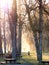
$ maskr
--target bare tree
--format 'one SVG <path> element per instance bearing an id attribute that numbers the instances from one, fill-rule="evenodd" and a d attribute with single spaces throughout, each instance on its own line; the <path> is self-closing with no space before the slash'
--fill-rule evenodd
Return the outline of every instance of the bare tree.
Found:
<path id="1" fill-rule="evenodd" d="M 17 54 L 16 56 L 17 52 L 17 48 L 16 43 L 17 45 L 16 41 L 17 43 L 16 38 L 16 29 L 17 19 L 17 15 L 16 4 L 16 0 L 13 0 L 12 9 L 11 7 L 12 11 L 11 13 L 10 13 L 8 5 L 8 4 L 7 2 L 8 14 L 7 12 L 8 16 L 8 19 L 10 28 L 11 34 L 12 46 L 12 57 L 15 58 L 16 58 Z"/>
<path id="2" fill-rule="evenodd" d="M 12 36 L 12 57 L 15 58 L 16 58 L 16 50 L 17 52 L 16 45 L 16 28 L 17 18 L 16 5 L 16 0 L 13 0 L 13 9 L 12 13 L 13 11 L 12 18 L 12 24 L 13 22 L 12 26 L 13 24 L 12 29 L 13 29 L 12 32 L 13 33 Z"/>

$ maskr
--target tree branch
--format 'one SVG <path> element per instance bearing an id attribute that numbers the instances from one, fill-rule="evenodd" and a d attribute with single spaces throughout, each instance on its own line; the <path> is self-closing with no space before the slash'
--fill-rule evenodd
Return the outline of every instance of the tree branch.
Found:
<path id="1" fill-rule="evenodd" d="M 45 8 L 44 6 L 43 8 L 44 12 L 48 13 L 46 14 L 49 15 L 49 13 Z"/>

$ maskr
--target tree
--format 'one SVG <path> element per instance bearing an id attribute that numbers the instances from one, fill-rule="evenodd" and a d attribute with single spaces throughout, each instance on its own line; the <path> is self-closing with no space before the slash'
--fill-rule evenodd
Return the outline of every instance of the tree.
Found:
<path id="1" fill-rule="evenodd" d="M 7 4 L 8 12 L 8 17 L 9 21 L 8 19 L 9 22 L 11 35 L 12 45 L 12 57 L 15 58 L 16 58 L 17 54 L 16 56 L 17 50 L 17 48 L 16 43 L 17 45 L 16 41 L 17 43 L 16 38 L 16 31 L 17 19 L 17 15 L 16 4 L 16 0 L 13 0 L 12 9 L 11 7 L 12 11 L 11 13 L 10 13 L 8 5 Z"/>
<path id="2" fill-rule="evenodd" d="M 4 14 L 4 21 L 3 26 L 4 38 L 4 52 L 6 55 L 6 42 L 5 31 L 5 11 Z"/>
<path id="3" fill-rule="evenodd" d="M 18 28 L 17 27 L 18 31 L 17 33 L 18 37 L 18 53 L 19 55 L 17 56 L 21 56 L 21 42 L 22 30 L 22 26 L 21 15 L 19 15 L 19 17 Z"/>
<path id="4" fill-rule="evenodd" d="M 42 12 L 42 0 L 39 0 L 39 61 L 40 65 L 41 65 L 42 57 L 42 34 L 43 24 L 42 15 L 43 17 Z"/>
<path id="5" fill-rule="evenodd" d="M 15 58 L 16 58 L 16 50 L 17 52 L 16 45 L 16 28 L 17 18 L 16 5 L 16 0 L 13 0 L 13 9 L 12 13 L 13 11 L 12 18 L 12 26 L 13 24 L 12 29 L 13 29 L 12 32 L 13 33 L 12 36 L 12 57 Z"/>
<path id="6" fill-rule="evenodd" d="M 37 34 L 38 29 L 37 29 L 35 25 L 34 26 L 33 28 L 32 20 L 30 14 L 30 9 L 25 0 L 26 11 L 28 15 L 28 17 L 30 24 L 31 27 L 33 32 L 35 43 L 37 54 L 37 58 L 39 61 L 39 46 Z M 37 8 L 36 7 L 34 8 L 33 6 L 33 10 Z M 35 24 L 37 23 L 35 22 L 34 20 Z"/>
<path id="7" fill-rule="evenodd" d="M 2 48 L 2 42 L 1 31 L 1 7 L 0 9 L 0 54 L 2 54 L 3 53 Z"/>
<path id="8" fill-rule="evenodd" d="M 30 26 L 31 26 L 33 33 L 34 34 L 35 44 L 36 45 L 36 51 L 37 51 L 37 59 L 40 61 L 42 60 L 42 32 L 43 32 L 43 20 L 42 17 L 43 17 L 43 10 L 44 12 L 48 13 L 48 10 L 46 9 L 44 4 L 42 4 L 42 0 L 38 0 L 35 2 L 35 4 L 29 5 L 27 4 L 26 0 L 25 0 L 26 12 L 28 14 L 28 19 L 30 23 Z M 36 13 L 36 11 L 38 12 Z M 34 19 L 33 16 L 34 16 Z M 31 13 L 31 12 L 33 12 Z M 32 13 L 34 13 L 32 14 Z M 38 18 L 37 17 L 38 17 Z"/>

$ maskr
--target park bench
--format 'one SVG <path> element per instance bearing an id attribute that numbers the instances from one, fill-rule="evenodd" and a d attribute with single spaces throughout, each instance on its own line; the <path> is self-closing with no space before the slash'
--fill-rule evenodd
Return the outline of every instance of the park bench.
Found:
<path id="1" fill-rule="evenodd" d="M 42 64 L 45 65 L 43 64 L 48 63 L 48 65 L 49 65 L 49 61 L 42 61 Z"/>
<path id="2" fill-rule="evenodd" d="M 4 58 L 4 60 L 6 64 L 9 63 L 14 63 L 15 64 L 16 63 L 16 59 L 14 58 Z"/>

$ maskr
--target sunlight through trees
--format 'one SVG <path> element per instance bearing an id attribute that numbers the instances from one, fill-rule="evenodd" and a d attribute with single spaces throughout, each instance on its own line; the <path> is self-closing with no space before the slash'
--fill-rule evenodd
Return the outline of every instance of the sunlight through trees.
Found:
<path id="1" fill-rule="evenodd" d="M 47 0 L 0 0 L 0 53 L 6 53 L 4 54 L 10 53 L 10 54 L 13 58 L 20 57 L 22 52 L 27 52 L 28 54 L 28 50 L 30 52 L 35 51 L 37 59 L 37 60 L 41 62 L 42 58 L 42 51 L 44 52 L 48 50 L 49 52 L 49 1 Z"/>

